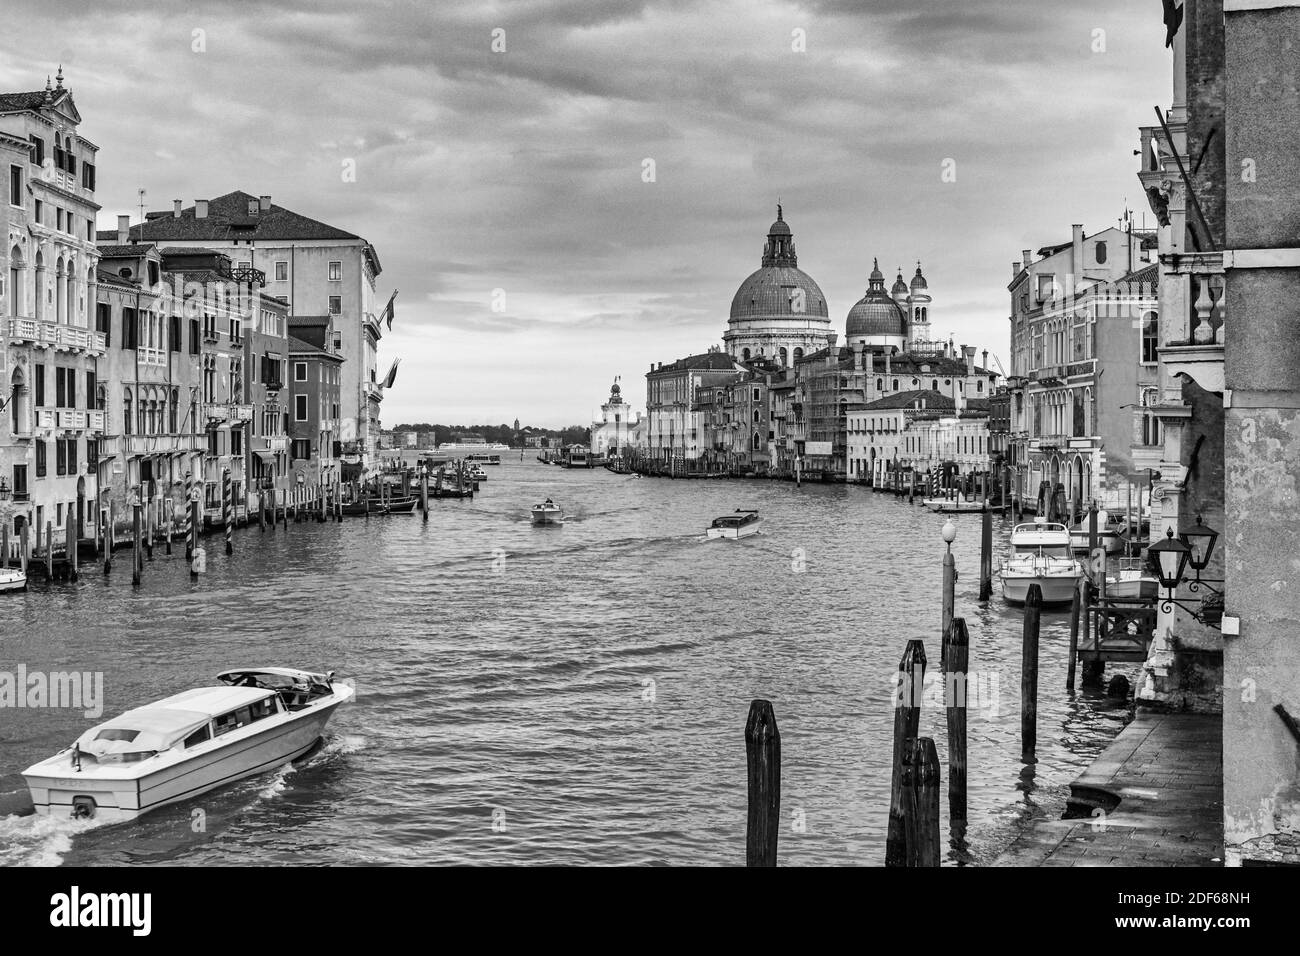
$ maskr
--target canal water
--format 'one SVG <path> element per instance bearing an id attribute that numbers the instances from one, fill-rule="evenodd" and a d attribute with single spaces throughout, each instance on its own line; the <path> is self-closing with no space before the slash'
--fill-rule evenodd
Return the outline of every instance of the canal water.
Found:
<path id="1" fill-rule="evenodd" d="M 942 517 L 865 488 L 743 481 L 642 479 L 542 465 L 530 458 L 497 466 L 473 501 L 433 501 L 427 525 L 418 515 L 237 531 L 233 557 L 211 538 L 206 575 L 192 585 L 181 555 L 157 555 L 133 590 L 127 552 L 107 577 L 91 568 L 76 585 L 35 585 L 26 593 L 0 597 L 0 670 L 102 672 L 105 719 L 244 665 L 284 665 L 334 671 L 356 682 L 356 701 L 335 714 L 322 749 L 301 763 L 156 812 L 131 825 L 106 826 L 32 816 L 20 770 L 66 746 L 91 723 L 79 709 L 0 709 L 0 864 L 743 864 L 746 811 L 744 724 L 751 699 L 772 700 L 782 737 L 782 864 L 877 865 L 883 863 L 890 779 L 893 683 L 907 639 L 923 638 L 932 671 L 938 671 Z M 1035 815 L 1060 816 L 1069 784 L 1121 728 L 1125 714 L 1101 697 L 1064 693 L 1068 612 L 1048 612 L 1043 620 L 1036 766 L 1019 762 L 1020 613 L 1000 601 L 978 606 L 979 515 L 956 516 L 957 611 L 970 632 L 969 830 L 948 833 L 945 723 L 937 692 L 926 701 L 921 732 L 935 738 L 943 767 L 945 864 L 990 862 Z M 741 541 L 706 541 L 708 520 L 739 507 L 761 509 L 762 532 Z M 563 527 L 533 527 L 528 506 L 551 495 L 570 515 Z M 996 552 L 1005 553 L 1008 527 L 995 520 Z"/>

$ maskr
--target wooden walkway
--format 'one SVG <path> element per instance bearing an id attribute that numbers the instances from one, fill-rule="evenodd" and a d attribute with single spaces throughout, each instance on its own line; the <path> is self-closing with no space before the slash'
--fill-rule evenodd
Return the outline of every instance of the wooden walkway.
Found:
<path id="1" fill-rule="evenodd" d="M 1000 866 L 1222 866 L 1223 854 L 1223 813 L 1222 716 L 1215 715 L 1140 712 L 1107 749 L 1072 785 L 1066 813 L 1074 819 L 1035 821 L 993 865 Z"/>

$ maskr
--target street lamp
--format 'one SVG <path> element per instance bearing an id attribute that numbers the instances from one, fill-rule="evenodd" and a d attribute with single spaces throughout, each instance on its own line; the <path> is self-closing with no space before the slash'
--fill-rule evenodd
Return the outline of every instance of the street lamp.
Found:
<path id="1" fill-rule="evenodd" d="M 1219 534 L 1204 524 L 1198 514 L 1195 528 L 1179 533 L 1179 538 L 1191 551 L 1189 559 L 1192 568 L 1198 572 L 1197 576 L 1199 581 L 1199 572 L 1205 569 L 1208 564 Z"/>
<path id="2" fill-rule="evenodd" d="M 956 527 L 950 517 L 942 527 L 941 532 L 942 537 L 947 547 L 948 551 L 951 551 L 951 545 L 955 539 L 957 531 Z"/>
<path id="3" fill-rule="evenodd" d="M 1179 607 L 1200 623 L 1216 627 L 1222 615 L 1222 593 L 1200 577 L 1200 571 L 1207 565 L 1218 534 L 1202 524 L 1198 516 L 1197 527 L 1174 538 L 1172 527 L 1166 531 L 1166 538 L 1148 547 L 1148 563 L 1158 579 L 1160 586 L 1170 593 L 1162 600 L 1160 609 L 1162 613 L 1172 613 L 1174 606 Z M 1201 600 L 1198 607 L 1178 600 L 1175 596 L 1176 590 L 1182 582 L 1189 562 L 1197 572 L 1196 579 L 1188 584 L 1189 590 L 1198 593 L 1203 586 L 1216 597 Z"/>
<path id="4" fill-rule="evenodd" d="M 1191 555 L 1191 549 L 1181 540 L 1173 538 L 1173 528 L 1168 528 L 1165 539 L 1159 541 L 1148 548 L 1148 562 L 1152 571 L 1157 577 L 1161 587 L 1172 592 L 1176 590 L 1182 579 L 1187 564 Z"/>

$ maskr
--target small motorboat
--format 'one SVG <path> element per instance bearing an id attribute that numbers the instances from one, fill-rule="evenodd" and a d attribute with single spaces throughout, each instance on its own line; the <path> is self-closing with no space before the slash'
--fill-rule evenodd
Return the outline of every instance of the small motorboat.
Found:
<path id="1" fill-rule="evenodd" d="M 1097 516 L 1098 542 L 1108 556 L 1122 553 L 1125 549 L 1126 536 L 1124 518 L 1111 518 L 1105 510 L 1099 510 Z M 1090 520 L 1087 516 L 1070 530 L 1071 546 L 1074 551 L 1087 553 L 1089 549 L 1090 533 Z"/>
<path id="2" fill-rule="evenodd" d="M 564 524 L 565 516 L 563 510 L 548 497 L 544 502 L 534 505 L 531 510 L 533 524 L 542 525 Z"/>
<path id="3" fill-rule="evenodd" d="M 1050 523 L 1038 516 L 1034 522 L 1017 525 L 1011 535 L 1012 553 L 998 571 L 1004 599 L 1011 603 L 1022 604 L 1026 601 L 1031 584 L 1039 585 L 1043 604 L 1058 604 L 1071 602 L 1079 580 L 1085 573 L 1083 565 L 1073 557 L 1070 545 L 1070 533 L 1064 524 Z"/>
<path id="4" fill-rule="evenodd" d="M 737 509 L 736 513 L 715 518 L 706 532 L 709 539 L 724 538 L 737 539 L 748 536 L 757 532 L 760 522 L 759 511 L 752 509 Z"/>
<path id="5" fill-rule="evenodd" d="M 285 667 L 231 669 L 218 675 L 219 685 L 195 688 L 137 708 L 87 730 L 69 748 L 23 771 L 37 814 L 93 818 L 112 823 L 131 821 L 152 810 L 193 797 L 243 778 L 270 771 L 306 754 L 315 746 L 335 708 L 354 697 L 351 685 L 335 681 L 333 673 L 319 674 Z"/>
<path id="6" fill-rule="evenodd" d="M 472 480 L 476 482 L 485 481 L 488 479 L 487 473 L 482 466 L 475 464 L 467 468 L 467 473 Z"/>
<path id="7" fill-rule="evenodd" d="M 414 513 L 419 502 L 417 498 L 412 497 L 408 499 L 390 500 L 387 504 L 386 509 L 386 513 L 391 515 L 398 514 L 404 514 L 408 515 Z"/>
<path id="8" fill-rule="evenodd" d="M 24 571 L 18 568 L 6 568 L 0 568 L 0 592 L 17 591 L 25 590 L 27 586 L 27 577 Z"/>
<path id="9" fill-rule="evenodd" d="M 1117 576 L 1107 578 L 1107 597 L 1122 600 L 1153 600 L 1158 597 L 1159 581 L 1146 570 L 1144 559 L 1133 557 L 1120 558 L 1120 565 Z"/>
<path id="10" fill-rule="evenodd" d="M 984 500 L 964 500 L 960 498 L 940 498 L 924 498 L 922 503 L 936 513 L 979 513 L 985 510 Z"/>

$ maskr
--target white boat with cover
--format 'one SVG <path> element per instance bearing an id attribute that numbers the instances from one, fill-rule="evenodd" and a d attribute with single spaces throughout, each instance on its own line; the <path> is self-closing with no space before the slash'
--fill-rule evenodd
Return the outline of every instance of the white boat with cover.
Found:
<path id="1" fill-rule="evenodd" d="M 707 531 L 707 537 L 711 539 L 720 538 L 738 539 L 756 533 L 760 522 L 759 514 L 757 510 L 738 509 L 735 513 L 715 518 Z"/>
<path id="2" fill-rule="evenodd" d="M 1106 510 L 1099 510 L 1098 515 L 1098 543 L 1107 555 L 1121 554 L 1125 549 L 1126 538 L 1124 521 L 1121 517 L 1112 518 Z M 1071 547 L 1076 551 L 1088 553 L 1090 540 L 1089 529 L 1091 520 L 1086 516 L 1071 529 Z"/>
<path id="3" fill-rule="evenodd" d="M 1084 575 L 1084 566 L 1072 556 L 1069 531 L 1064 524 L 1047 522 L 1039 516 L 1034 523 L 1017 524 L 1011 535 L 1012 553 L 1000 568 L 999 573 L 1004 599 L 1012 603 L 1023 604 L 1027 598 L 1030 586 L 1038 583 L 1044 605 L 1071 602 L 1078 580 Z"/>
<path id="4" fill-rule="evenodd" d="M 219 685 L 192 689 L 130 711 L 87 730 L 71 747 L 23 771 L 37 814 L 95 818 L 113 823 L 130 821 L 151 810 L 194 797 L 237 780 L 275 769 L 307 753 L 315 746 L 335 709 L 354 695 L 353 687 L 334 681 L 333 672 L 321 674 L 286 668 L 269 667 L 230 670 L 218 675 Z"/>
<path id="5" fill-rule="evenodd" d="M 17 591 L 25 590 L 27 586 L 27 576 L 20 568 L 0 568 L 0 592 Z"/>

